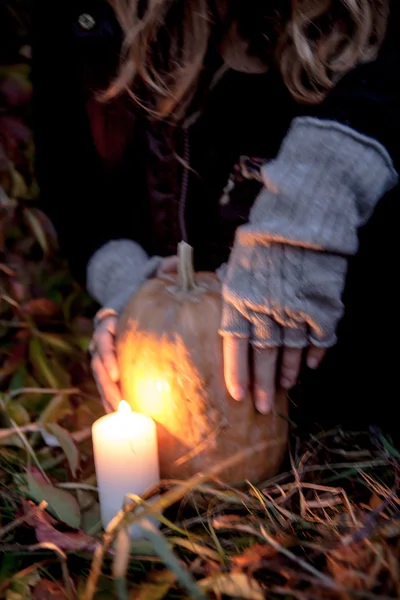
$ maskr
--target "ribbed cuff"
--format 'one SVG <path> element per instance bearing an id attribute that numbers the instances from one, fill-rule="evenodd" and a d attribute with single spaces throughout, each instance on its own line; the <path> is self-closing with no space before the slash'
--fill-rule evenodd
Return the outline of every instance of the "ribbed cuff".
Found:
<path id="1" fill-rule="evenodd" d="M 147 279 L 155 274 L 161 261 L 159 257 L 149 258 L 146 252 L 134 241 L 121 239 L 110 241 L 99 249 L 91 258 L 87 267 L 87 287 L 90 294 L 98 301 L 101 306 L 114 310 L 118 313 L 122 310 L 128 300 Z"/>
<path id="2" fill-rule="evenodd" d="M 265 242 L 272 241 L 348 255 L 354 254 L 358 247 L 357 231 L 370 217 L 377 203 L 383 195 L 397 184 L 398 176 L 388 152 L 380 143 L 334 121 L 325 121 L 307 117 L 302 117 L 294 120 L 276 159 L 263 166 L 262 175 L 265 187 L 258 196 L 250 215 L 250 225 L 245 226 L 251 238 L 262 238 Z"/>

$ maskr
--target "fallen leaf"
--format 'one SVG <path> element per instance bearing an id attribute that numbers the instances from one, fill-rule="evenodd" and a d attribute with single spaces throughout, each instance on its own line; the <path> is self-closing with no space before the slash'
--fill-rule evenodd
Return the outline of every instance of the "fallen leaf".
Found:
<path id="1" fill-rule="evenodd" d="M 131 600 L 162 600 L 167 594 L 176 581 L 176 578 L 173 572 L 169 570 L 164 570 L 162 571 L 154 571 L 150 573 L 146 581 L 142 583 L 140 587 L 131 591 L 130 596 Z"/>
<path id="2" fill-rule="evenodd" d="M 68 396 L 64 394 L 56 394 L 51 400 L 46 406 L 40 415 L 37 422 L 43 425 L 47 423 L 55 422 L 60 420 L 71 414 L 71 406 L 68 399 Z"/>
<path id="3" fill-rule="evenodd" d="M 263 560 L 267 560 L 272 558 L 277 554 L 277 550 L 269 544 L 259 544 L 257 543 L 245 549 L 241 554 L 231 558 L 231 562 L 234 567 L 241 569 L 254 569 L 258 567 Z M 282 535 L 276 537 L 276 541 L 282 546 L 286 548 L 290 546 L 292 539 L 290 536 L 282 534 Z"/>
<path id="4" fill-rule="evenodd" d="M 49 251 L 49 246 L 46 234 L 42 225 L 36 214 L 30 209 L 24 209 L 23 213 L 24 217 L 36 240 L 40 246 L 44 254 L 47 255 Z"/>
<path id="5" fill-rule="evenodd" d="M 194 553 L 195 554 L 204 558 L 208 558 L 218 562 L 222 562 L 222 559 L 220 555 L 217 551 L 202 544 L 195 542 L 193 542 L 189 539 L 177 537 L 169 538 L 169 542 L 174 545 L 182 547 Z"/>
<path id="6" fill-rule="evenodd" d="M 42 345 L 38 339 L 32 338 L 29 345 L 29 356 L 38 378 L 44 385 L 55 389 L 59 388 L 58 382 L 49 364 L 49 362 L 43 349 Z"/>
<path id="7" fill-rule="evenodd" d="M 256 544 L 246 549 L 242 554 L 232 557 L 231 561 L 234 566 L 241 569 L 245 569 L 251 567 L 253 568 L 259 565 L 263 560 L 271 558 L 277 554 L 277 550 L 270 545 Z"/>
<path id="8" fill-rule="evenodd" d="M 48 504 L 48 511 L 60 521 L 64 522 L 74 529 L 78 529 L 80 524 L 80 511 L 79 506 L 74 496 L 66 491 L 56 488 L 51 484 L 46 482 L 42 475 L 37 469 L 31 468 L 27 473 L 28 492 L 32 500 L 39 503 L 44 499 Z"/>
<path id="9" fill-rule="evenodd" d="M 33 571 L 25 575 L 21 575 L 20 573 L 15 574 L 6 592 L 5 597 L 6 600 L 31 600 L 31 588 L 38 583 L 39 579 L 39 575 L 37 571 Z"/>
<path id="10" fill-rule="evenodd" d="M 21 426 L 29 424 L 31 420 L 28 412 L 24 406 L 19 403 L 12 400 L 7 403 L 6 408 L 6 412 L 9 418 L 13 420 L 19 426 Z"/>
<path id="11" fill-rule="evenodd" d="M 37 540 L 40 543 L 46 542 L 53 543 L 61 549 L 68 552 L 79 552 L 86 551 L 93 552 L 97 546 L 99 542 L 96 537 L 88 535 L 81 530 L 72 531 L 70 532 L 57 530 L 58 522 L 50 515 L 43 511 L 34 514 L 26 521 L 28 525 L 34 528 Z M 33 503 L 24 501 L 24 511 L 27 512 L 32 509 Z"/>
<path id="12" fill-rule="evenodd" d="M 76 446 L 72 437 L 68 431 L 56 423 L 48 423 L 42 430 L 42 435 L 46 442 L 45 431 L 49 432 L 54 438 L 63 451 L 68 461 L 72 475 L 76 478 L 77 471 L 79 467 L 79 452 L 77 446 Z"/>
<path id="13" fill-rule="evenodd" d="M 32 600 L 65 600 L 67 597 L 65 593 L 60 586 L 56 583 L 50 580 L 45 579 L 41 579 L 39 583 L 32 591 Z"/>
<path id="14" fill-rule="evenodd" d="M 76 348 L 70 343 L 63 336 L 50 333 L 46 333 L 38 332 L 38 337 L 47 345 L 55 350 L 62 352 L 69 355 L 76 353 Z"/>
<path id="15" fill-rule="evenodd" d="M 30 300 L 23 304 L 21 308 L 23 312 L 32 316 L 39 317 L 53 317 L 60 314 L 60 306 L 54 302 L 46 298 L 35 298 Z"/>
<path id="16" fill-rule="evenodd" d="M 29 192 L 26 182 L 24 178 L 16 169 L 12 169 L 11 173 L 13 181 L 13 188 L 12 193 L 15 198 L 24 199 L 28 198 Z"/>
<path id="17" fill-rule="evenodd" d="M 15 447 L 23 449 L 25 448 L 24 444 L 21 439 L 16 433 L 15 435 L 11 435 L 8 437 L 0 438 L 0 448 L 1 446 L 8 447 Z"/>
<path id="18" fill-rule="evenodd" d="M 341 545 L 327 554 L 327 565 L 328 571 L 332 576 L 333 580 L 341 587 L 348 590 L 349 594 L 342 593 L 342 598 L 348 600 L 351 596 L 350 591 L 357 591 L 361 590 L 372 591 L 375 583 L 375 577 L 371 580 L 370 576 L 374 563 L 376 548 L 372 550 L 368 544 L 361 542 L 347 546 Z M 364 574 L 364 578 L 360 578 L 360 574 Z"/>
<path id="19" fill-rule="evenodd" d="M 102 528 L 101 519 L 100 506 L 98 502 L 94 502 L 92 506 L 83 512 L 81 526 L 84 532 L 89 534 L 98 533 Z"/>
<path id="20" fill-rule="evenodd" d="M 256 580 L 243 573 L 221 573 L 218 575 L 213 577 L 209 577 L 199 581 L 198 583 L 206 592 L 213 591 L 217 596 L 220 594 L 240 599 L 249 600 L 264 600 L 265 595 L 261 587 Z"/>
<path id="21" fill-rule="evenodd" d="M 15 344 L 12 348 L 5 362 L 0 370 L 0 375 L 10 375 L 17 371 L 21 366 L 25 364 L 26 360 L 26 350 L 27 346 L 24 340 L 23 342 Z"/>

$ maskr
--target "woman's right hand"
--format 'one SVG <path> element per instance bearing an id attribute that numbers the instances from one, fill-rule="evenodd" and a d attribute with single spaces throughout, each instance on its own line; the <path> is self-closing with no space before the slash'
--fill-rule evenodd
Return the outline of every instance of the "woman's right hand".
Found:
<path id="1" fill-rule="evenodd" d="M 121 399 L 121 392 L 118 384 L 119 380 L 119 371 L 116 358 L 115 343 L 115 336 L 118 319 L 118 315 L 110 315 L 98 321 L 90 345 L 90 350 L 92 354 L 91 367 L 98 388 L 106 411 L 111 412 L 115 411 Z"/>
<path id="2" fill-rule="evenodd" d="M 116 357 L 115 338 L 118 319 L 118 315 L 113 311 L 105 309 L 101 309 L 97 315 L 94 333 L 89 348 L 92 356 L 91 365 L 92 371 L 106 411 L 111 412 L 116 410 L 121 399 L 121 393 L 119 383 L 120 376 Z M 157 271 L 156 276 L 160 276 L 164 274 L 177 272 L 178 264 L 178 260 L 176 256 L 171 256 L 163 259 Z"/>

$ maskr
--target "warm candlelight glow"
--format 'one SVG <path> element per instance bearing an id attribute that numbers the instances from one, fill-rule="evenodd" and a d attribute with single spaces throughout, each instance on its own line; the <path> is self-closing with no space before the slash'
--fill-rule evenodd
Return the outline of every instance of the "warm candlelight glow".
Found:
<path id="1" fill-rule="evenodd" d="M 138 410 L 150 416 L 157 421 L 165 419 L 166 412 L 171 410 L 171 389 L 167 380 L 159 377 L 153 377 L 147 374 L 137 374 L 133 382 L 135 396 Z"/>

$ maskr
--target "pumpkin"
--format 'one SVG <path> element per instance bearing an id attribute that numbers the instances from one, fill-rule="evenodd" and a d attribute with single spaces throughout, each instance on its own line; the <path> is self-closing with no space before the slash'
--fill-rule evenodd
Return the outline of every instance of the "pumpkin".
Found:
<path id="1" fill-rule="evenodd" d="M 217 276 L 210 272 L 194 273 L 191 247 L 182 242 L 179 246 L 178 273 L 149 280 L 134 295 L 119 318 L 116 339 L 117 358 L 119 365 L 122 396 L 134 410 L 151 416 L 157 424 L 159 445 L 160 469 L 162 478 L 185 479 L 198 472 L 203 472 L 241 450 L 266 441 L 269 446 L 245 461 L 223 471 L 219 476 L 227 482 L 249 480 L 257 482 L 276 474 L 286 450 L 288 431 L 287 420 L 288 406 L 286 394 L 278 390 L 274 413 L 262 416 L 255 408 L 251 397 L 238 403 L 231 397 L 224 383 L 222 341 L 218 332 L 222 306 L 221 285 Z"/>

